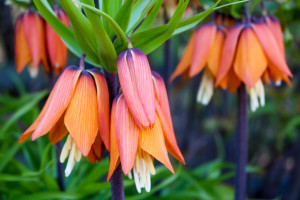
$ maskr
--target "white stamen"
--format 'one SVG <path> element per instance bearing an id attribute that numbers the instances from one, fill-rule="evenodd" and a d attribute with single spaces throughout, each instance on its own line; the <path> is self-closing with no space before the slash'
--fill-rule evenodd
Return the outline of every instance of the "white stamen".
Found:
<path id="1" fill-rule="evenodd" d="M 80 161 L 82 155 L 81 154 L 78 148 L 72 138 L 71 135 L 69 135 L 66 142 L 63 147 L 60 157 L 60 162 L 63 163 L 66 159 L 69 156 L 67 164 L 65 171 L 65 176 L 68 177 L 72 171 L 73 167 L 74 167 L 75 163 Z"/>
<path id="2" fill-rule="evenodd" d="M 35 67 L 33 67 L 29 66 L 28 69 L 29 74 L 31 78 L 36 78 L 38 74 L 39 70 L 39 68 Z"/>
<path id="3" fill-rule="evenodd" d="M 276 80 L 274 84 L 276 85 L 274 86 L 281 86 L 282 82 L 282 80 L 278 80 L 277 81 Z"/>
<path id="4" fill-rule="evenodd" d="M 150 174 L 155 174 L 155 170 L 154 167 L 153 162 L 149 154 L 140 150 L 138 150 L 136 156 L 135 163 L 133 169 L 133 174 L 136 186 L 138 193 L 141 193 L 141 188 L 145 188 L 146 191 L 149 192 L 151 188 L 151 179 Z M 132 179 L 132 176 L 130 171 L 128 174 L 129 179 Z"/>
<path id="5" fill-rule="evenodd" d="M 130 171 L 127 176 L 128 176 L 128 177 L 131 181 L 133 177 L 132 176 L 132 172 Z"/>
<path id="6" fill-rule="evenodd" d="M 203 104 L 203 105 L 207 105 L 210 101 L 213 95 L 214 85 L 214 79 L 210 71 L 209 70 L 205 70 L 201 80 L 199 89 L 197 95 L 197 102 L 199 102 Z"/>
<path id="7" fill-rule="evenodd" d="M 259 79 L 255 85 L 251 88 L 247 87 L 247 91 L 250 97 L 250 103 L 251 111 L 257 111 L 255 110 L 259 107 L 259 103 L 262 108 L 265 104 L 265 96 L 264 87 L 262 81 Z"/>

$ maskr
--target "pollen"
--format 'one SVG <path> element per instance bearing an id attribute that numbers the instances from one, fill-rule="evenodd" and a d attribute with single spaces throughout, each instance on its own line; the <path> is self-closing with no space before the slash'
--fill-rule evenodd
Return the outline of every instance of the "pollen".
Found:
<path id="1" fill-rule="evenodd" d="M 67 157 L 69 157 L 68 160 L 67 165 L 65 171 L 65 176 L 68 177 L 72 171 L 75 164 L 75 163 L 80 161 L 82 156 L 82 155 L 79 150 L 71 136 L 72 135 L 69 135 L 66 142 L 63 147 L 60 157 L 60 162 L 63 163 L 64 163 Z"/>
<path id="2" fill-rule="evenodd" d="M 132 178 L 132 173 L 130 171 L 128 175 L 129 179 L 131 179 L 134 177 L 135 182 L 136 186 L 138 192 L 141 193 L 141 189 L 144 188 L 148 192 L 150 192 L 151 186 L 151 179 L 150 175 L 155 175 L 155 170 L 151 156 L 146 152 L 140 149 L 137 152 L 134 166 L 133 167 L 133 176 Z"/>
<path id="3" fill-rule="evenodd" d="M 197 96 L 197 102 L 199 102 L 203 104 L 203 105 L 207 105 L 210 101 L 213 95 L 214 87 L 214 79 L 212 73 L 208 70 L 206 69 L 204 72 L 200 85 Z"/>

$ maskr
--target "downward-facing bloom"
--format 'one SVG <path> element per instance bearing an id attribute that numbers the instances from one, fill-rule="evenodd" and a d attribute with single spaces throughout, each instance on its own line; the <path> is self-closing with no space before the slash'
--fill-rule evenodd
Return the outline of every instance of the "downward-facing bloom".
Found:
<path id="1" fill-rule="evenodd" d="M 225 27 L 221 25 L 217 25 L 210 23 L 202 26 L 195 31 L 192 36 L 184 53 L 182 58 L 176 68 L 170 79 L 170 81 L 174 80 L 178 76 L 182 74 L 187 74 L 190 78 L 198 74 L 204 70 L 203 76 L 200 85 L 197 97 L 197 101 L 203 104 L 208 104 L 213 95 L 214 85 L 216 75 L 217 77 L 218 70 L 220 63 L 220 59 L 226 32 Z M 222 87 L 224 88 L 227 86 L 223 84 Z"/>
<path id="2" fill-rule="evenodd" d="M 89 161 L 94 162 L 101 159 L 104 151 L 104 144 L 108 150 L 110 145 L 109 138 L 109 95 L 106 80 L 102 74 L 95 70 L 84 70 L 74 66 L 70 66 L 64 70 L 54 87 L 44 107 L 39 115 L 32 125 L 24 132 L 18 142 L 22 142 L 31 136 L 33 141 L 34 140 L 48 133 L 50 142 L 54 144 L 68 135 L 68 138 L 62 150 L 60 159 L 62 163 L 69 155 L 69 158 L 65 173 L 69 175 L 76 161 L 80 161 L 81 153 L 84 157 L 88 156 Z"/>
<path id="3" fill-rule="evenodd" d="M 64 43 L 60 37 L 48 23 L 46 23 L 46 34 L 47 50 L 52 69 L 53 69 L 56 75 L 57 75 L 62 72 L 65 66 L 66 66 L 67 56 L 67 47 Z M 69 20 L 67 16 L 64 11 L 60 8 L 56 8 L 55 7 L 54 12 L 58 19 L 65 25 L 69 27 Z"/>
<path id="4" fill-rule="evenodd" d="M 120 53 L 117 64 L 118 70 L 119 79 L 122 91 L 127 104 L 130 111 L 136 123 L 140 128 L 145 129 L 151 126 L 155 123 L 155 97 L 153 84 L 152 80 L 151 71 L 148 60 L 145 54 L 139 49 L 135 48 L 131 48 Z"/>
<path id="5" fill-rule="evenodd" d="M 227 82 L 230 92 L 235 92 L 242 82 L 246 84 L 251 101 L 251 109 L 255 111 L 258 106 L 257 102 L 259 97 L 262 107 L 264 104 L 264 92 L 262 80 L 266 80 L 266 76 L 270 76 L 274 78 L 275 73 L 280 76 L 281 79 L 286 80 L 288 76 L 293 77 L 286 63 L 285 58 L 268 25 L 262 21 L 257 23 L 248 23 L 236 25 L 229 30 L 224 45 L 220 65 L 216 82 L 216 86 Z"/>
<path id="6" fill-rule="evenodd" d="M 149 193 L 151 186 L 150 174 L 155 174 L 154 162 L 154 158 L 163 163 L 173 174 L 174 171 L 168 156 L 168 152 L 172 154 L 175 158 L 184 163 L 184 159 L 177 145 L 172 124 L 167 95 L 164 83 L 161 77 L 157 73 L 153 73 L 152 79 L 152 84 L 155 89 L 155 113 L 156 117 L 153 126 L 145 129 L 141 129 L 131 113 L 129 105 L 126 100 L 124 94 L 120 94 L 113 102 L 111 114 L 111 135 L 110 164 L 108 179 L 109 180 L 117 166 L 121 163 L 123 172 L 131 178 L 132 176 L 131 171 L 132 171 L 138 192 L 141 192 L 141 188 L 145 188 Z"/>
<path id="7" fill-rule="evenodd" d="M 45 40 L 44 21 L 39 14 L 35 12 L 29 11 L 19 16 L 16 22 L 15 29 L 15 59 L 17 72 L 21 73 L 27 64 L 29 72 L 32 77 L 36 77 L 38 73 L 38 68 L 41 62 L 42 63 L 47 73 L 49 71 L 49 67 L 47 61 L 46 49 L 45 44 Z"/>

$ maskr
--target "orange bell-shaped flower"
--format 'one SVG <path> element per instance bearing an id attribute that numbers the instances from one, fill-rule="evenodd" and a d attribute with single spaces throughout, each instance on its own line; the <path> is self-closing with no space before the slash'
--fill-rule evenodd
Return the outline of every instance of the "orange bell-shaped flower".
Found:
<path id="1" fill-rule="evenodd" d="M 46 23 L 46 32 L 47 50 L 49 57 L 52 69 L 53 69 L 56 75 L 57 75 L 62 72 L 62 71 L 66 65 L 67 57 L 67 47 L 64 43 L 60 37 L 48 23 Z M 65 25 L 69 27 L 70 23 L 68 18 L 64 11 L 60 8 L 56 8 L 55 7 L 54 12 L 58 19 Z"/>
<path id="2" fill-rule="evenodd" d="M 54 144 L 62 139 L 69 133 L 68 139 L 61 153 L 61 161 L 63 162 L 69 154 L 69 159 L 65 175 L 69 175 L 76 161 L 80 160 L 79 154 L 89 158 L 92 163 L 101 159 L 104 152 L 104 145 L 108 150 L 110 145 L 109 130 L 109 97 L 107 84 L 104 76 L 96 70 L 85 70 L 74 66 L 70 66 L 64 70 L 55 85 L 44 107 L 36 120 L 23 134 L 19 140 L 21 143 L 32 135 L 32 141 L 48 133 L 51 144 Z"/>
<path id="3" fill-rule="evenodd" d="M 32 77 L 36 77 L 38 73 L 38 68 L 41 62 L 42 62 L 46 72 L 50 71 L 49 70 L 47 59 L 45 43 L 45 38 L 44 21 L 39 14 L 35 12 L 29 11 L 19 16 L 16 22 L 15 29 L 15 59 L 17 72 L 21 73 L 27 64 L 29 72 Z"/>

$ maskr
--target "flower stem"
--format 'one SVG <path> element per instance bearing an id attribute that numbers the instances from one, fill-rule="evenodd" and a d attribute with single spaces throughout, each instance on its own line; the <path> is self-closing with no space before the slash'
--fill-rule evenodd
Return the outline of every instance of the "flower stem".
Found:
<path id="1" fill-rule="evenodd" d="M 80 63 L 79 67 L 80 69 L 84 69 L 84 63 L 86 55 L 84 54 L 82 54 L 80 59 Z"/>
<path id="2" fill-rule="evenodd" d="M 238 129 L 236 133 L 236 144 L 237 142 L 236 149 L 236 168 L 235 189 L 235 200 L 245 200 L 246 196 L 247 180 L 246 168 L 248 159 L 248 124 L 247 101 L 247 95 L 245 86 L 244 84 L 239 88 L 238 95 L 238 117 L 237 121 L 238 125 Z"/>
<path id="3" fill-rule="evenodd" d="M 243 7 L 243 9 L 244 13 L 246 22 L 247 24 L 251 23 L 251 18 L 250 14 L 248 10 L 248 8 L 245 4 Z"/>
<path id="4" fill-rule="evenodd" d="M 114 172 L 110 180 L 111 186 L 112 200 L 124 200 L 125 198 L 124 191 L 123 178 L 123 174 L 122 169 L 120 164 Z M 110 101 L 110 106 L 111 106 L 114 99 L 118 94 L 119 92 L 119 84 L 117 76 L 117 74 L 109 73 L 105 72 L 105 76 L 107 81 L 109 91 Z"/>

